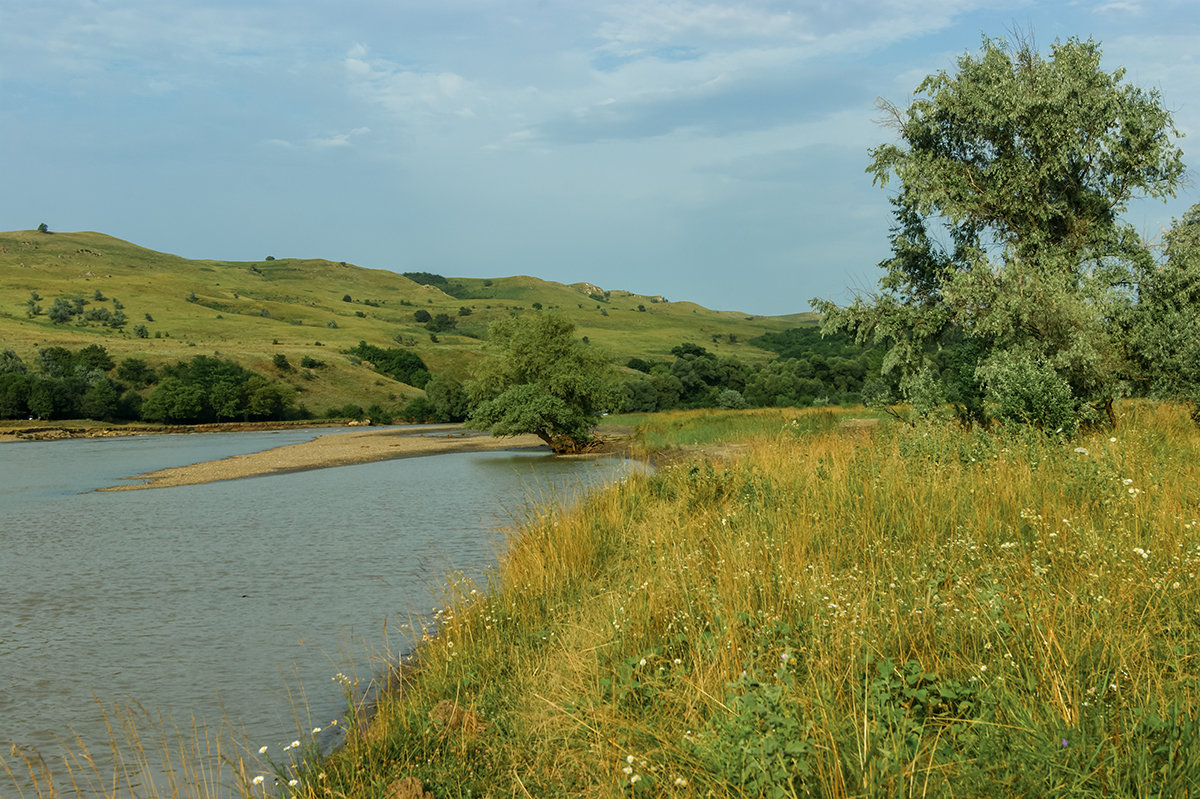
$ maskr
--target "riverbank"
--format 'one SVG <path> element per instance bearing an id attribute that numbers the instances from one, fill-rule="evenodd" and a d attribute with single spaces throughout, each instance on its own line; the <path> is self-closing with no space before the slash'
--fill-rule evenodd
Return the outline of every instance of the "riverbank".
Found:
<path id="1" fill-rule="evenodd" d="M 162 425 L 133 422 L 115 425 L 91 420 L 56 421 L 52 422 L 7 420 L 0 422 L 0 444 L 24 441 L 40 441 L 85 438 L 109 438 L 139 435 L 246 432 L 316 428 L 341 428 L 346 426 L 344 422 L 313 420 L 258 422 L 230 422 L 187 425 Z"/>
<path id="2" fill-rule="evenodd" d="M 351 432 L 326 433 L 306 442 L 216 460 L 168 468 L 127 477 L 138 482 L 98 489 L 102 491 L 125 491 L 189 485 L 411 457 L 471 451 L 522 451 L 548 449 L 536 435 L 500 437 L 466 429 L 460 424 L 393 428 L 361 428 Z M 62 425 L 47 427 L 36 425 L 13 427 L 0 431 L 0 442 L 108 437 L 148 434 L 182 433 L 243 432 L 314 427 L 312 423 L 263 423 L 198 425 L 174 427 L 120 427 Z M 629 429 L 609 425 L 598 429 L 597 444 L 588 451 L 588 455 L 621 453 L 627 448 Z"/>
<path id="3" fill-rule="evenodd" d="M 1032 431 L 965 433 L 951 426 L 846 425 L 840 412 L 767 412 L 668 416 L 647 424 L 687 445 L 690 424 L 737 424 L 746 447 L 717 462 L 697 455 L 597 493 L 575 508 L 551 508 L 522 527 L 486 587 L 461 580 L 451 586 L 458 599 L 438 613 L 415 659 L 381 700 L 372 723 L 353 730 L 344 749 L 294 775 L 297 796 L 513 795 L 518 796 L 928 796 L 1143 795 L 1148 784 L 1165 795 L 1185 795 L 1200 779 L 1200 629 L 1190 622 L 1200 611 L 1200 434 L 1178 407 L 1134 403 L 1124 407 L 1118 430 L 1064 441 Z"/>
<path id="4" fill-rule="evenodd" d="M 136 490 L 188 485 L 412 457 L 470 451 L 510 451 L 549 450 L 536 435 L 501 437 L 462 429 L 461 425 L 430 425 L 415 433 L 412 429 L 384 429 L 325 434 L 306 442 L 210 461 L 163 469 L 129 477 L 142 482 L 99 489 L 103 491 Z M 590 454 L 606 454 L 620 451 L 624 436 L 610 432 Z"/>
<path id="5" fill-rule="evenodd" d="M 519 436 L 508 438 L 495 438 L 489 435 L 463 431 L 459 425 L 433 426 L 419 434 L 409 430 L 383 429 L 324 434 L 306 442 L 210 461 L 163 469 L 129 477 L 142 482 L 99 489 L 103 491 L 137 490 L 197 484 L 410 457 L 466 451 L 519 450 L 535 449 L 545 445 L 535 436 Z"/>

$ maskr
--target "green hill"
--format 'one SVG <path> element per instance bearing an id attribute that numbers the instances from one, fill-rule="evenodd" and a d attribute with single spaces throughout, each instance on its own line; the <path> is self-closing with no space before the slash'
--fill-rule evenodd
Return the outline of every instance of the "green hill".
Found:
<path id="1" fill-rule="evenodd" d="M 411 276 L 324 260 L 283 258 L 248 262 L 193 260 L 154 251 L 96 232 L 54 233 L 15 231 L 0 234 L 0 346 L 29 360 L 39 348 L 56 345 L 74 349 L 99 343 L 117 360 L 134 356 L 156 365 L 214 353 L 296 386 L 301 401 L 314 411 L 351 402 L 365 405 L 412 396 L 418 390 L 379 375 L 343 352 L 361 341 L 384 347 L 406 346 L 421 357 L 434 373 L 446 370 L 464 374 L 481 349 L 489 322 L 510 313 L 542 307 L 564 313 L 591 343 L 606 348 L 622 363 L 632 357 L 668 361 L 670 348 L 687 341 L 748 362 L 767 361 L 773 354 L 748 343 L 752 337 L 815 322 L 814 313 L 762 318 L 582 283 L 567 285 L 530 277 L 456 278 L 410 272 Z M 271 364 L 278 353 L 297 365 L 305 356 L 324 363 L 322 368 L 279 373 Z M 423 310 L 433 317 L 443 314 L 455 327 L 434 334 L 413 315 Z M 51 312 L 57 299 L 84 310 L 63 323 L 51 320 Z"/>

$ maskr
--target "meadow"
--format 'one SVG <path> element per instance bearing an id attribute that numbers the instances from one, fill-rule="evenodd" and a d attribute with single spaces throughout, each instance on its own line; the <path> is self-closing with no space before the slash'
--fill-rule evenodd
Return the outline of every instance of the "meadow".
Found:
<path id="1" fill-rule="evenodd" d="M 568 506 L 547 504 L 516 528 L 496 570 L 481 584 L 450 575 L 447 605 L 416 628 L 422 642 L 410 660 L 392 664 L 383 694 L 367 713 L 361 680 L 343 676 L 350 711 L 344 748 L 320 759 L 309 735 L 298 736 L 294 752 L 267 752 L 275 768 L 254 763 L 253 743 L 225 757 L 246 796 L 347 797 L 458 797 L 581 797 L 1188 796 L 1200 779 L 1197 652 L 1200 648 L 1200 435 L 1182 406 L 1128 401 L 1118 407 L 1118 428 L 1066 440 L 1027 429 L 966 431 L 940 423 L 903 425 L 853 409 L 676 412 L 637 419 L 641 454 L 660 465 Z"/>
<path id="2" fill-rule="evenodd" d="M 659 455 L 680 444 L 715 443 L 732 430 L 745 447 L 714 460 L 685 449 L 654 473 L 630 478 L 572 508 L 549 508 L 521 528 L 489 585 L 456 584 L 459 598 L 439 614 L 413 666 L 401 669 L 373 720 L 334 758 L 292 776 L 300 796 L 390 796 L 409 777 L 436 796 L 1184 796 L 1200 781 L 1200 739 L 1196 725 L 1200 541 L 1200 435 L 1179 406 L 1130 403 L 1122 406 L 1119 429 L 1065 441 L 1026 429 L 994 432 L 856 422 L 853 412 L 810 411 L 669 414 L 641 422 Z"/>

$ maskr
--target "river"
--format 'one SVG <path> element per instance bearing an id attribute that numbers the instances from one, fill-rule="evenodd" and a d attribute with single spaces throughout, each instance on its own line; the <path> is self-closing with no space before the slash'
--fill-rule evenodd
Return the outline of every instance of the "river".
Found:
<path id="1" fill-rule="evenodd" d="M 57 764 L 74 739 L 103 749 L 112 705 L 130 701 L 181 726 L 244 730 L 247 745 L 277 747 L 341 715 L 345 702 L 337 674 L 369 674 L 379 669 L 378 657 L 410 648 L 406 624 L 438 606 L 445 575 L 453 571 L 477 577 L 496 561 L 507 526 L 526 508 L 620 476 L 632 466 L 618 459 L 569 460 L 529 451 L 437 455 L 190 486 L 127 492 L 95 492 L 132 474 L 306 441 L 319 431 L 285 431 L 11 443 L 0 445 L 0 738 Z"/>

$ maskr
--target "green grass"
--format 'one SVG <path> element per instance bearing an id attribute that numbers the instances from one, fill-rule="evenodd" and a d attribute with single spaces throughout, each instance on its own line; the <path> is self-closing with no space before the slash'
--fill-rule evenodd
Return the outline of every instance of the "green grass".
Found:
<path id="1" fill-rule="evenodd" d="M 1200 780 L 1200 624 L 1200 434 L 1179 406 L 1125 403 L 1117 431 L 1063 441 L 1025 430 L 985 432 L 871 421 L 861 409 L 675 413 L 632 419 L 650 450 L 675 453 L 656 471 L 631 477 L 570 507 L 548 504 L 514 531 L 501 563 L 484 585 L 451 576 L 448 603 L 417 635 L 416 661 L 395 672 L 371 722 L 353 725 L 342 752 L 279 774 L 299 797 L 388 797 L 404 777 L 417 780 L 435 796 L 1097 797 L 1186 796 Z M 232 768 L 248 797 L 265 794 L 248 759 Z"/>
<path id="2" fill-rule="evenodd" d="M 686 460 L 599 493 L 574 509 L 551 509 L 522 529 L 488 587 L 457 583 L 459 599 L 437 617 L 438 628 L 366 732 L 304 779 L 308 795 L 383 796 L 400 777 L 416 777 L 436 796 L 1183 796 L 1200 777 L 1200 731 L 1196 727 L 1200 543 L 1200 437 L 1179 408 L 1128 405 L 1118 432 L 1065 443 L 1029 433 L 963 433 L 954 429 L 829 424 L 854 414 L 785 412 L 740 454 L 722 461 Z M 665 437 L 682 419 L 677 414 L 657 424 Z M 447 702 L 466 720 L 445 723 Z"/>
<path id="3" fill-rule="evenodd" d="M 745 343 L 753 336 L 813 322 L 813 314 L 755 318 L 736 312 L 712 311 L 687 302 L 653 302 L 654 298 L 613 290 L 607 300 L 593 300 L 584 284 L 569 286 L 524 276 L 483 279 L 451 278 L 450 290 L 470 296 L 461 299 L 392 272 L 321 260 L 289 259 L 237 262 L 187 260 L 93 232 L 41 234 L 35 231 L 0 232 L 0 339 L 23 358 L 31 358 L 39 347 L 55 345 L 77 348 L 94 343 L 104 345 L 116 359 L 141 356 L 153 365 L 217 353 L 239 360 L 246 367 L 289 382 L 300 391 L 299 400 L 315 411 L 352 402 L 365 406 L 402 399 L 418 391 L 353 364 L 339 353 L 363 340 L 381 346 L 396 346 L 396 336 L 405 337 L 434 372 L 449 370 L 463 374 L 479 353 L 490 321 L 538 304 L 561 312 L 577 324 L 578 334 L 609 350 L 620 364 L 632 357 L 669 360 L 669 350 L 685 340 L 746 361 L 767 361 L 773 354 Z M 99 307 L 119 298 L 129 319 L 123 332 L 51 322 L 45 314 L 29 319 L 26 302 L 35 290 L 45 313 L 57 297 L 81 296 Z M 458 331 L 440 334 L 436 345 L 412 316 L 417 309 L 452 315 L 459 323 Z M 275 375 L 270 362 L 278 352 L 295 364 L 306 354 L 328 365 L 310 374 Z M 131 333 L 135 325 L 145 324 L 151 337 L 139 340 Z M 91 301 L 98 289 L 107 300 Z M 457 315 L 462 307 L 472 310 L 468 316 Z"/>

